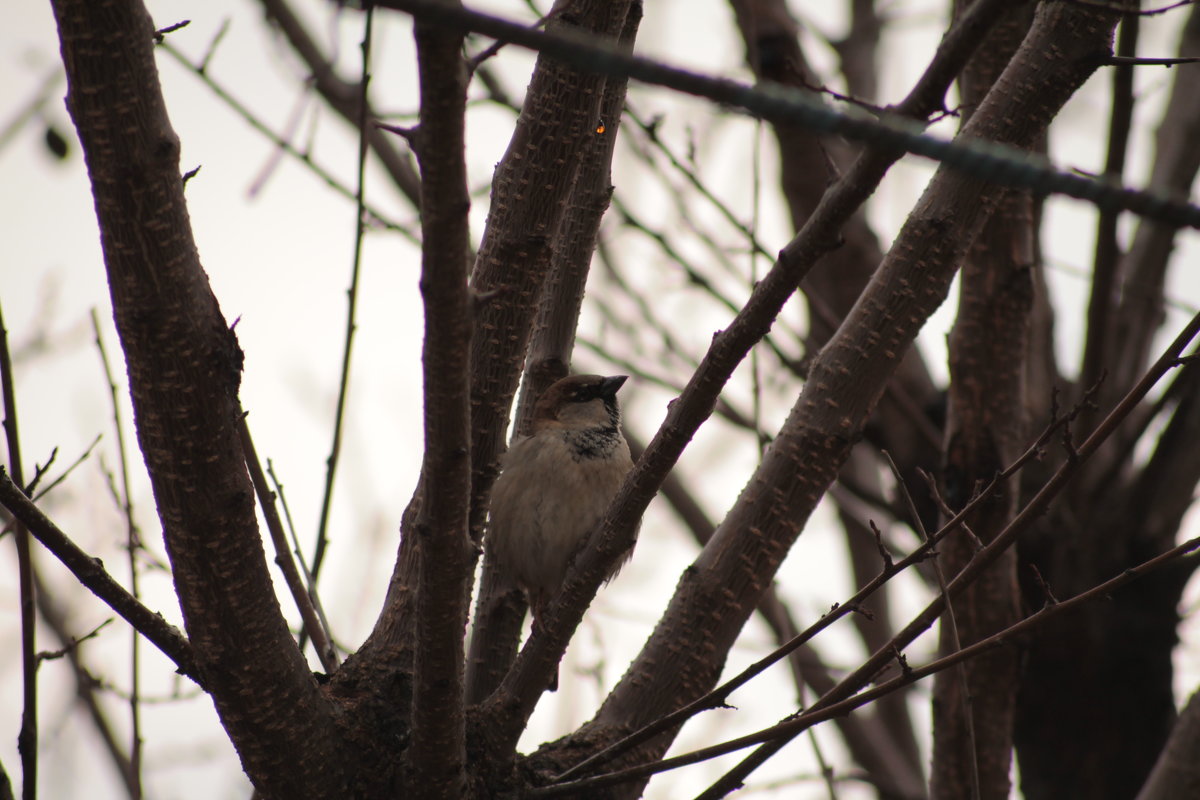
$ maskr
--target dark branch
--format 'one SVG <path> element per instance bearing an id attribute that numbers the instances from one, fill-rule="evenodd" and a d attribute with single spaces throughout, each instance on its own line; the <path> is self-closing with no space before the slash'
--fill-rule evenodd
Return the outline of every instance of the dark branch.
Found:
<path id="1" fill-rule="evenodd" d="M 159 614 L 150 610 L 130 594 L 110 575 L 105 571 L 100 560 L 90 556 L 78 547 L 20 491 L 4 469 L 0 467 L 0 502 L 48 549 L 88 588 L 174 662 L 179 673 L 187 676 L 203 686 L 191 646 L 182 633 Z"/>

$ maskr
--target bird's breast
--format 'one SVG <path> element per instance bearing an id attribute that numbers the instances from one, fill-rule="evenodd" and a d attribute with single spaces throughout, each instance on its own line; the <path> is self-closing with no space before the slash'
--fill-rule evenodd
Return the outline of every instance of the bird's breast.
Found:
<path id="1" fill-rule="evenodd" d="M 489 544 L 501 565 L 524 587 L 550 592 L 558 589 L 572 557 L 601 518 L 632 464 L 627 445 L 618 431 L 613 437 L 552 429 L 518 441 L 505 456 L 503 470 L 493 492 Z"/>

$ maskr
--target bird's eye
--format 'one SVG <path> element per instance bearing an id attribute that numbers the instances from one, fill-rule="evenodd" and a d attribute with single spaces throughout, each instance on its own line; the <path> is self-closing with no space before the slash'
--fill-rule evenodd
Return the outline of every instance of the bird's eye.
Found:
<path id="1" fill-rule="evenodd" d="M 587 385 L 578 387 L 574 393 L 573 400 L 576 402 L 587 402 L 599 397 L 599 386 Z"/>

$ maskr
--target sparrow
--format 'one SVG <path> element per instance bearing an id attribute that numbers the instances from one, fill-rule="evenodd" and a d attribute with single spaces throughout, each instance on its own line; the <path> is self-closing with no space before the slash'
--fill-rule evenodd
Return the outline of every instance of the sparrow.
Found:
<path id="1" fill-rule="evenodd" d="M 535 403 L 530 434 L 516 440 L 502 459 L 502 470 L 493 488 L 487 544 L 499 569 L 515 582 L 528 597 L 534 626 L 538 627 L 550 601 L 560 590 L 572 560 L 601 519 L 632 465 L 629 447 L 620 429 L 620 414 L 616 394 L 628 376 L 575 375 L 564 378 L 551 385 Z M 610 581 L 632 554 L 632 547 L 605 578 Z"/>

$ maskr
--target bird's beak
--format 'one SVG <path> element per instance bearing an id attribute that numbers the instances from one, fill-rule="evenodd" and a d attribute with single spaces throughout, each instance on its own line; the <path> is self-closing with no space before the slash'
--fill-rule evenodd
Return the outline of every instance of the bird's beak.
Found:
<path id="1" fill-rule="evenodd" d="M 629 376 L 624 375 L 608 376 L 602 380 L 599 393 L 601 397 L 613 398 Z"/>

